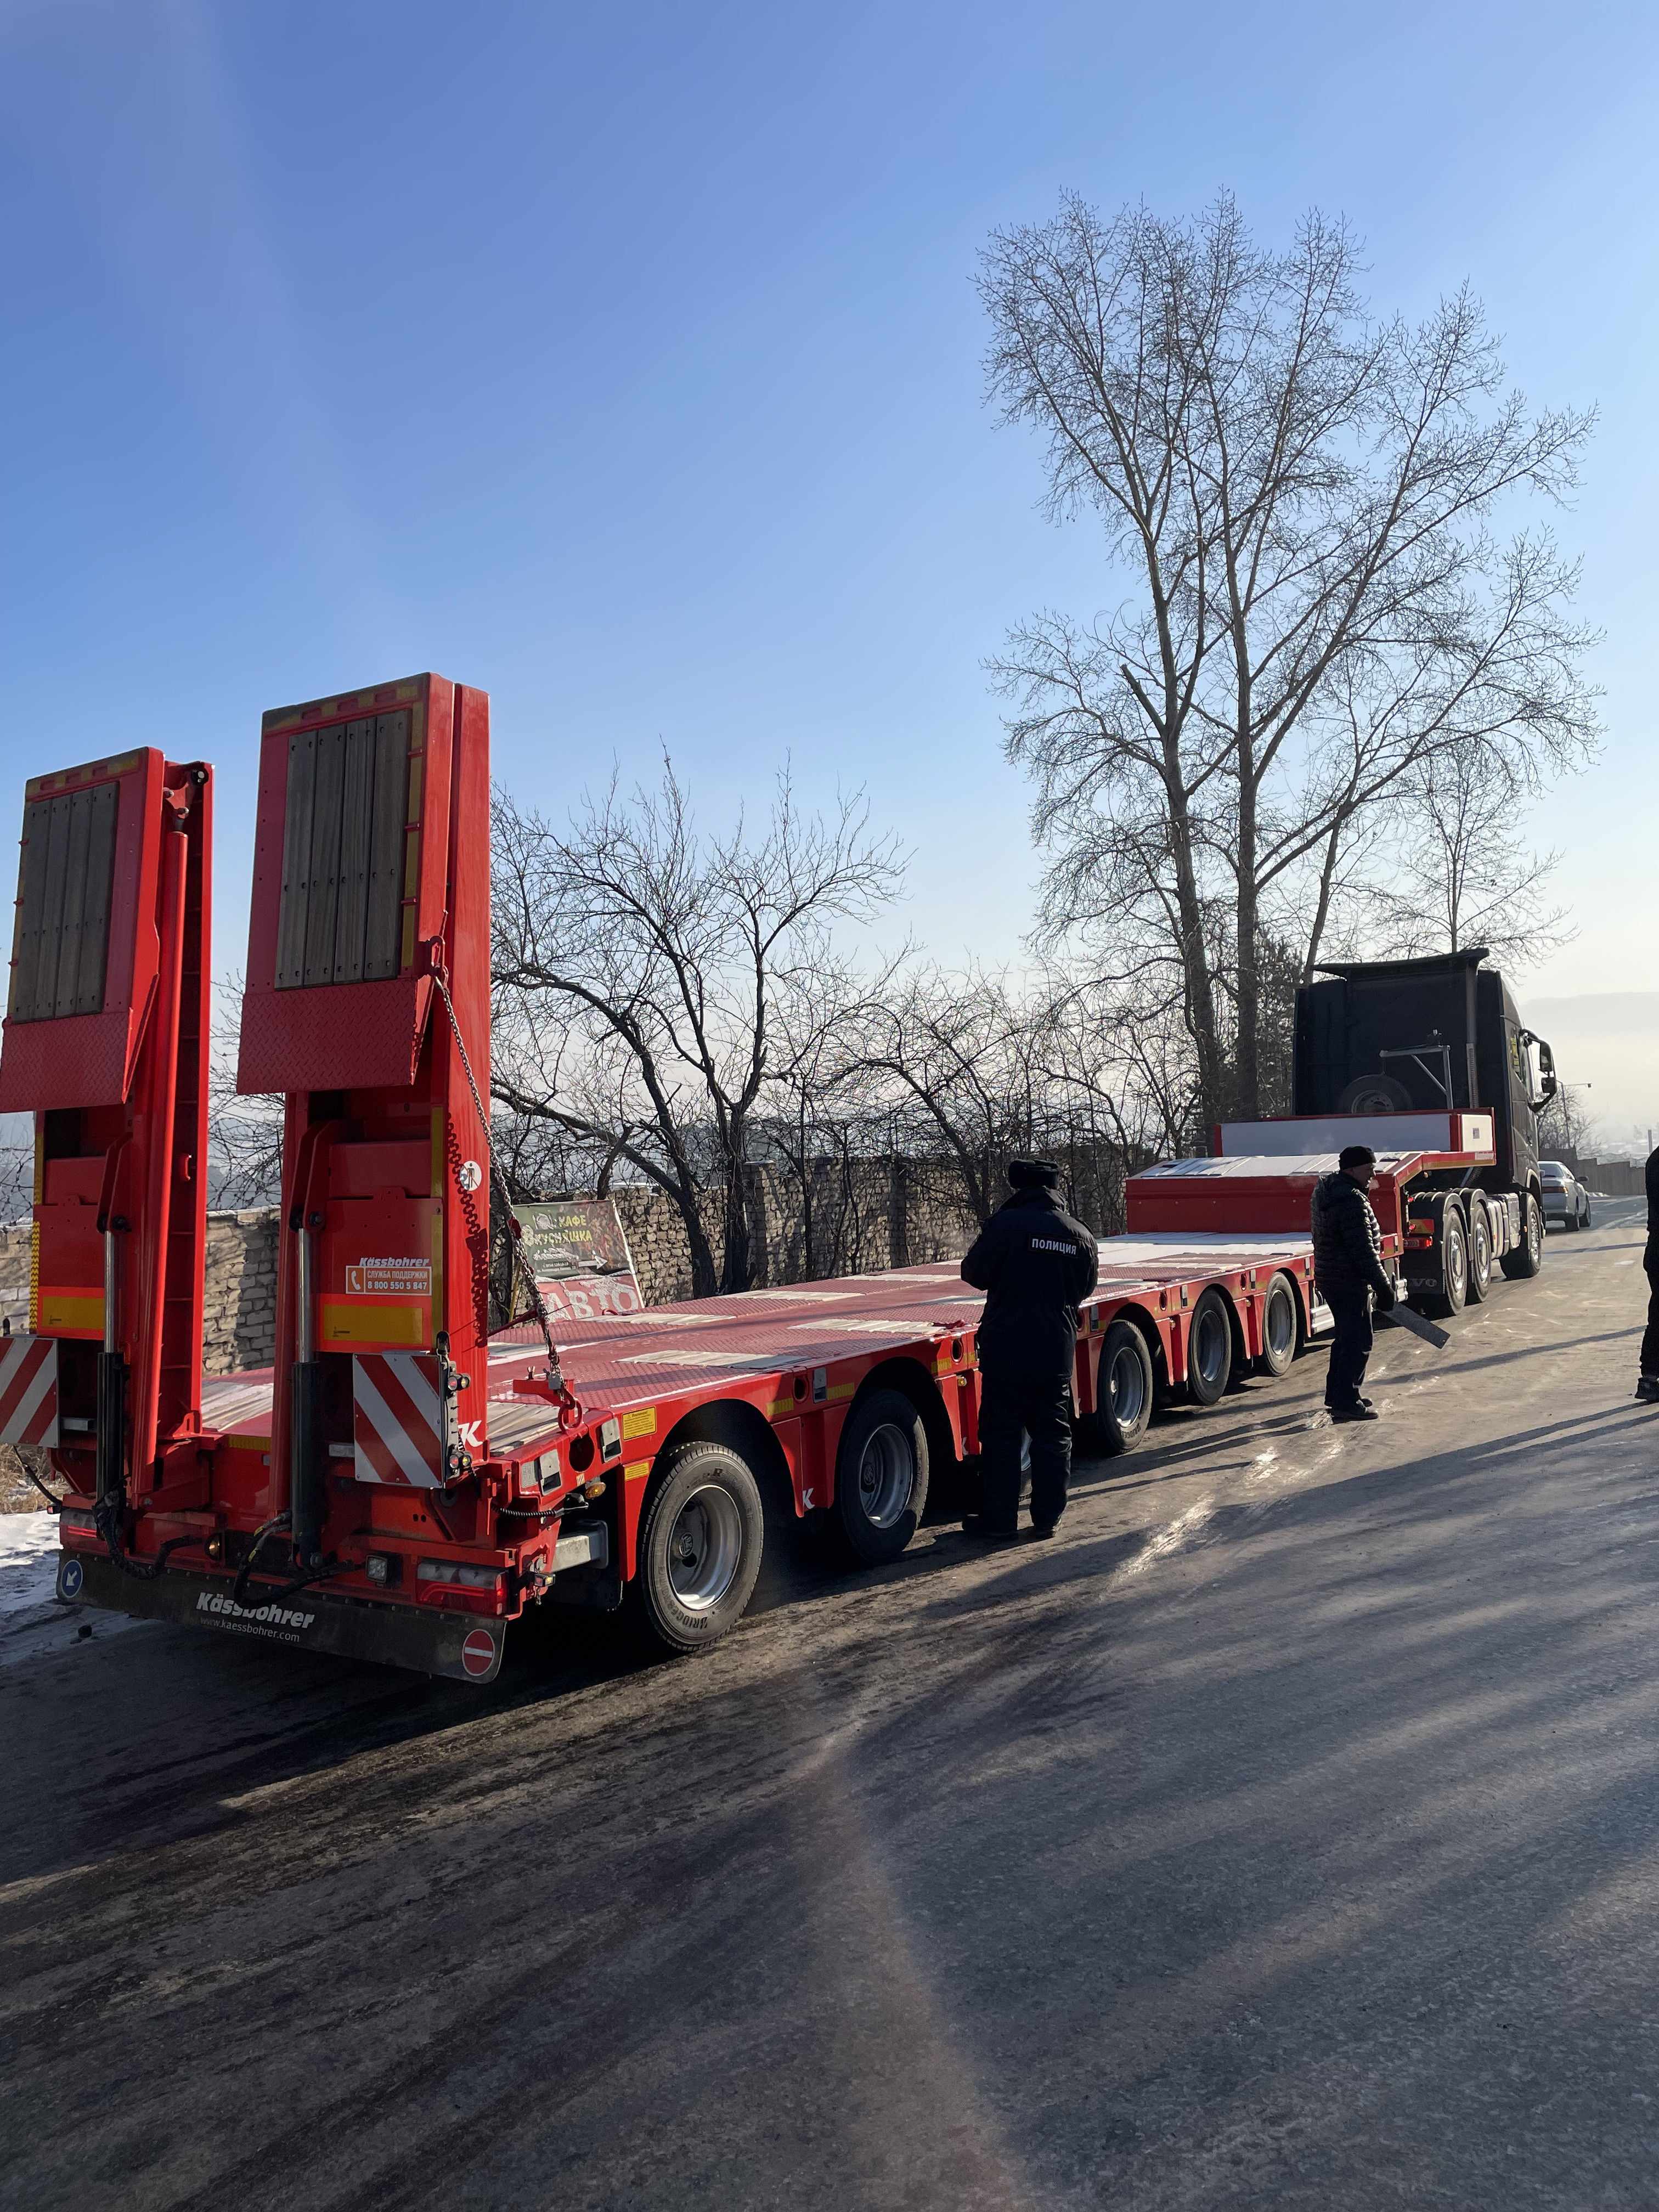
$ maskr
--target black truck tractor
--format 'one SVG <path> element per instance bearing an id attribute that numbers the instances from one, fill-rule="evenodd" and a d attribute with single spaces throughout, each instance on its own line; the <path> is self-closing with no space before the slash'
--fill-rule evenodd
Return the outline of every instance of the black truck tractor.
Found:
<path id="1" fill-rule="evenodd" d="M 1544 1227 L 1535 1119 L 1558 1087 L 1551 1048 L 1522 1026 L 1500 974 L 1484 966 L 1485 947 L 1414 959 L 1322 966 L 1320 980 L 1298 989 L 1296 1006 L 1292 1111 L 1297 1115 L 1386 1115 L 1413 1111 L 1486 1110 L 1493 1115 L 1495 1161 L 1489 1167 L 1426 1172 L 1413 1187 L 1404 1264 L 1409 1301 L 1427 1312 L 1449 1313 L 1486 1297 L 1495 1259 L 1510 1278 L 1532 1277 L 1540 1266 Z"/>

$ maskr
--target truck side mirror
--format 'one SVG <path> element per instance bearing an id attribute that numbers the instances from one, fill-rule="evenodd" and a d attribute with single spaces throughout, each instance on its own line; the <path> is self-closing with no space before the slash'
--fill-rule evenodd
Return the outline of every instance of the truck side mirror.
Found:
<path id="1" fill-rule="evenodd" d="M 1539 1112 L 1557 1095 L 1559 1087 L 1552 1051 L 1548 1043 L 1528 1030 L 1522 1030 L 1516 1031 L 1516 1042 L 1523 1056 L 1523 1064 L 1528 1080 L 1528 1103 L 1534 1112 Z"/>

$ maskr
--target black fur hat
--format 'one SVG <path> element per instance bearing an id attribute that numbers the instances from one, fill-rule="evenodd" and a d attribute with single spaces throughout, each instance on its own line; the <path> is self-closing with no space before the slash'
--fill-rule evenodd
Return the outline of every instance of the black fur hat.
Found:
<path id="1" fill-rule="evenodd" d="M 1017 1159 L 1009 1161 L 1006 1172 L 1009 1182 L 1017 1189 L 1036 1188 L 1057 1189 L 1060 1179 L 1058 1164 L 1045 1160 Z"/>

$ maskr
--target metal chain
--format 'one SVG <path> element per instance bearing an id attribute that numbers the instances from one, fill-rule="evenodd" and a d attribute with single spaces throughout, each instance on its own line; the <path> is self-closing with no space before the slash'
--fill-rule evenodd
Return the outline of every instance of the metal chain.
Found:
<path id="1" fill-rule="evenodd" d="M 523 1248 L 521 1233 L 504 1176 L 494 1154 L 489 1126 L 448 988 L 441 973 L 434 967 L 432 970 L 433 980 L 445 1006 L 482 1130 L 483 1144 L 494 1186 L 499 1188 L 506 1213 L 510 1248 L 516 1273 L 524 1285 L 532 1313 L 541 1327 L 550 1360 L 550 1382 L 560 1380 L 560 1358 L 552 1334 L 551 1317 Z"/>

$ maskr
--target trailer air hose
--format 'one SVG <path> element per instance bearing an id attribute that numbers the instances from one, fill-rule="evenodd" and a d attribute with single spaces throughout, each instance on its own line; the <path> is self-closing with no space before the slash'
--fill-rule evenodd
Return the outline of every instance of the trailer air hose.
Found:
<path id="1" fill-rule="evenodd" d="M 270 1518 L 256 1530 L 240 1567 L 233 1589 L 232 1601 L 240 1607 L 245 1601 L 247 1582 L 258 1553 L 268 1538 L 277 1530 L 291 1526 L 291 1513 L 285 1510 Z"/>
<path id="2" fill-rule="evenodd" d="M 52 1491 L 44 1480 L 23 1460 L 20 1452 L 19 1462 L 25 1477 L 50 1504 L 54 1510 L 60 1510 L 64 1501 L 64 1496 Z"/>

